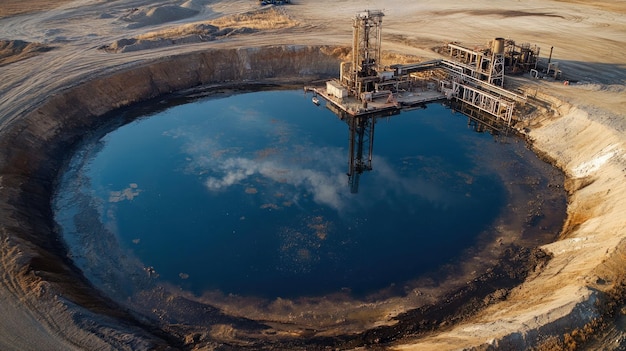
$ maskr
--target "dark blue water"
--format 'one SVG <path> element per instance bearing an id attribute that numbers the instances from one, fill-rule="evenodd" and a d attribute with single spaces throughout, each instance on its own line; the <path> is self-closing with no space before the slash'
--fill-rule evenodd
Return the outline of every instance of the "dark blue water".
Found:
<path id="1" fill-rule="evenodd" d="M 62 181 L 56 202 L 71 202 L 66 195 L 80 190 L 96 201 L 101 222 L 114 234 L 121 248 L 155 270 L 157 279 L 199 294 L 208 290 L 272 298 L 323 294 L 347 289 L 358 295 L 411 280 L 450 261 L 475 242 L 477 235 L 494 221 L 507 198 L 497 174 L 474 154 L 500 148 L 489 134 L 478 134 L 468 129 L 466 119 L 437 104 L 376 121 L 373 170 L 361 175 L 358 194 L 351 193 L 348 184 L 348 125 L 325 108 L 314 106 L 299 90 L 250 93 L 180 105 L 123 126 L 78 152 L 72 163 L 73 172 Z M 90 233 L 68 220 L 60 220 L 70 251 L 75 237 Z M 56 217 L 72 218 L 77 209 L 66 203 Z"/>

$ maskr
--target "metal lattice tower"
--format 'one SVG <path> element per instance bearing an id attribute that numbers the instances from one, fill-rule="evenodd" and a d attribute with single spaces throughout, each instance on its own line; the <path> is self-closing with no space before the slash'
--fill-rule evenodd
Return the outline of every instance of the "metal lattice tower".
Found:
<path id="1" fill-rule="evenodd" d="M 367 115 L 365 116 L 358 116 L 348 117 L 347 122 L 349 126 L 350 137 L 349 142 L 349 161 L 348 174 L 350 189 L 351 193 L 358 193 L 360 175 L 365 171 L 372 171 L 372 163 L 374 136 L 374 126 L 376 122 L 374 115 Z M 367 149 L 363 148 L 367 145 Z"/>
<path id="2" fill-rule="evenodd" d="M 503 54 L 493 54 L 491 64 L 489 77 L 488 79 L 489 83 L 498 86 L 503 86 L 504 82 L 505 66 L 505 59 Z"/>
<path id="3" fill-rule="evenodd" d="M 503 86 L 504 82 L 505 68 L 505 60 L 504 56 L 505 48 L 505 38 L 495 38 L 492 42 L 492 57 L 490 66 L 490 70 L 488 80 L 489 83 L 498 86 Z"/>
<path id="4" fill-rule="evenodd" d="M 373 91 L 373 82 L 377 77 L 381 57 L 382 23 L 383 12 L 378 10 L 367 10 L 358 14 L 355 18 L 353 24 L 353 42 L 351 74 L 351 86 L 349 87 L 353 95 L 360 98 L 362 92 Z"/>

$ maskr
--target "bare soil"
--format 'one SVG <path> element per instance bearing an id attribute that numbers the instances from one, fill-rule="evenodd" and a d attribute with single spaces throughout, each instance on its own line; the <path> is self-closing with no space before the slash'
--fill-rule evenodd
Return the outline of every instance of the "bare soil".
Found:
<path id="1" fill-rule="evenodd" d="M 0 39 L 8 43 L 37 43 L 55 50 L 5 51 L 0 86 L 0 139 L 4 148 L 0 156 L 0 272 L 0 347 L 4 350 L 42 349 L 53 350 L 90 349 L 228 349 L 264 347 L 257 340 L 275 337 L 281 346 L 306 348 L 303 339 L 315 340 L 318 349 L 329 347 L 353 348 L 383 343 L 385 348 L 404 350 L 498 349 L 570 349 L 577 347 L 620 349 L 626 345 L 622 298 L 625 284 L 626 172 L 626 67 L 622 52 L 626 46 L 626 1 L 568 1 L 534 0 L 507 3 L 506 10 L 489 0 L 467 3 L 449 0 L 429 1 L 296 1 L 273 12 L 261 12 L 257 1 L 232 0 L 22 1 L 7 0 L 0 5 Z M 133 97 L 115 92 L 132 92 L 138 96 L 156 96 L 189 86 L 177 85 L 175 76 L 191 80 L 200 57 L 207 68 L 217 56 L 192 56 L 218 49 L 222 62 L 254 58 L 256 48 L 280 45 L 286 47 L 319 45 L 338 61 L 348 53 L 333 46 L 350 47 L 353 15 L 367 8 L 384 10 L 383 49 L 393 61 L 399 56 L 425 59 L 439 56 L 432 48 L 455 40 L 467 46 L 481 45 L 498 36 L 539 45 L 544 60 L 553 46 L 552 62 L 558 62 L 564 78 L 577 83 L 564 86 L 563 81 L 511 78 L 510 82 L 529 96 L 537 108 L 518 125 L 536 150 L 565 172 L 569 198 L 567 221 L 557 240 L 531 251 L 517 250 L 508 255 L 516 268 L 497 272 L 491 278 L 519 279 L 513 289 L 498 287 L 477 300 L 467 295 L 449 296 L 450 305 L 464 301 L 451 311 L 431 312 L 447 305 L 432 305 L 431 310 L 388 310 L 382 326 L 345 337 L 318 335 L 317 331 L 280 322 L 268 329 L 242 316 L 231 316 L 219 310 L 207 310 L 205 317 L 210 328 L 192 330 L 174 322 L 159 324 L 129 310 L 119 311 L 119 305 L 89 289 L 75 289 L 73 299 L 60 293 L 57 286 L 88 286 L 68 257 L 61 261 L 50 258 L 64 249 L 54 236 L 37 237 L 32 230 L 38 225 L 53 233 L 48 202 L 51 183 L 41 182 L 59 169 L 53 160 L 59 150 L 28 151 L 30 146 L 56 138 L 69 126 L 81 130 L 81 116 L 102 116 L 113 108 L 134 104 Z M 178 42 L 130 52 L 113 53 L 98 49 L 123 39 L 152 38 L 159 33 L 175 34 L 187 25 L 207 24 L 233 26 L 242 19 L 253 31 L 240 31 L 214 41 Z M 266 75 L 290 66 L 286 52 L 277 50 L 255 70 Z M 177 70 L 162 63 L 182 55 L 191 55 Z M 181 314 L 190 309 L 190 301 L 174 300 Z M 424 325 L 413 325 L 410 313 L 423 315 Z M 241 69 L 239 77 L 254 78 L 254 73 Z M 268 65 L 283 58 L 284 66 Z M 23 122 L 40 115 L 35 124 Z M 117 74 L 126 79 L 105 79 Z M 294 76 L 307 71 L 301 66 Z"/>
<path id="2" fill-rule="evenodd" d="M 57 1 L 43 0 L 30 0 L 26 1 L 16 0 L 5 0 L 1 6 L 0 4 L 0 18 L 25 14 L 41 11 L 44 11 L 55 8 L 67 2 L 71 2 L 71 0 L 61 0 Z"/>

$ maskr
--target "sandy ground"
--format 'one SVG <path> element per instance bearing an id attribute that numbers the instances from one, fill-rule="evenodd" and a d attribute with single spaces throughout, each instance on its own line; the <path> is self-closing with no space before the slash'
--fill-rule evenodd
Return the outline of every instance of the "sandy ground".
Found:
<path id="1" fill-rule="evenodd" d="M 624 248 L 622 242 L 626 235 L 625 179 L 626 173 L 626 117 L 626 61 L 623 54 L 626 46 L 626 1 L 563 1 L 529 0 L 505 3 L 479 0 L 468 3 L 449 0 L 399 1 L 298 1 L 280 8 L 280 24 L 253 19 L 255 31 L 220 37 L 219 40 L 182 42 L 176 45 L 150 46 L 126 53 L 112 53 L 100 49 L 124 39 L 153 38 L 155 33 L 180 32 L 182 26 L 193 24 L 245 25 L 249 12 L 258 10 L 257 1 L 211 1 L 207 0 L 171 1 L 130 0 L 126 1 L 87 0 L 67 1 L 3 1 L 0 10 L 0 40 L 18 40 L 45 45 L 53 49 L 0 67 L 0 132 L 50 97 L 80 83 L 148 60 L 210 48 L 247 47 L 280 44 L 310 44 L 351 45 L 351 17 L 363 9 L 382 9 L 385 13 L 383 25 L 383 50 L 428 58 L 437 56 L 430 48 L 454 40 L 469 46 L 483 44 L 497 36 L 540 45 L 543 58 L 554 47 L 552 61 L 557 62 L 566 77 L 579 83 L 566 86 L 559 82 L 525 80 L 518 83 L 543 105 L 522 125 L 535 146 L 562 168 L 569 178 L 568 187 L 572 194 L 568 210 L 569 218 L 560 240 L 543 248 L 555 256 L 548 266 L 512 292 L 507 299 L 494 305 L 471 319 L 416 340 L 403 340 L 394 347 L 404 350 L 451 349 L 488 345 L 503 349 L 527 339 L 537 340 L 542 333 L 560 335 L 572 332 L 570 325 L 579 320 L 588 321 L 597 313 L 595 302 L 605 292 L 617 292 L 624 277 Z M 89 348 L 90 338 L 97 344 L 96 336 L 84 336 L 84 345 L 68 345 L 61 326 L 45 323 L 48 311 L 39 306 L 25 306 L 15 282 L 3 273 L 0 289 L 0 348 L 8 350 Z M 617 346 L 626 334 L 614 326 L 610 332 Z M 3 246 L 0 259 L 12 255 Z M 3 234 L 2 241 L 12 240 Z"/>

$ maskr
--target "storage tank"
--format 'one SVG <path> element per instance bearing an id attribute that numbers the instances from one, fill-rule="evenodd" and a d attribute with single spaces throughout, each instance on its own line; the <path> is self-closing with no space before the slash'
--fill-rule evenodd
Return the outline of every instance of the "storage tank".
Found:
<path id="1" fill-rule="evenodd" d="M 492 50 L 494 54 L 503 54 L 504 52 L 505 39 L 503 38 L 495 38 L 492 43 Z"/>

